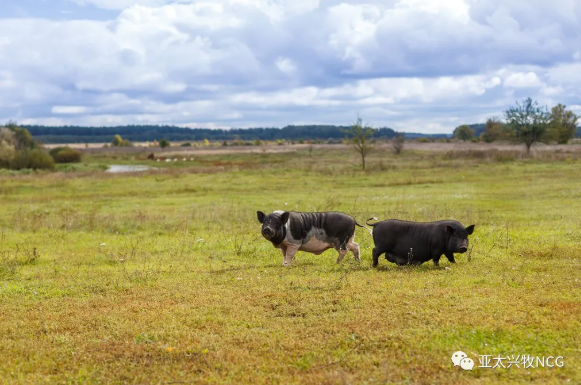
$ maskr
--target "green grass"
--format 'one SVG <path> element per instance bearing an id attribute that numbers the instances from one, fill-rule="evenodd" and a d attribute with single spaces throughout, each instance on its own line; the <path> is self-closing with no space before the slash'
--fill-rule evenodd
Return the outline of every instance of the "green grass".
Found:
<path id="1" fill-rule="evenodd" d="M 131 160 L 88 156 L 81 165 L 55 173 L 6 173 L 0 175 L 0 383 L 175 383 L 331 384 L 568 383 L 581 383 L 581 221 L 581 161 L 570 155 L 501 161 L 465 154 L 460 156 L 407 151 L 401 157 L 375 152 L 365 173 L 358 170 L 357 157 L 348 151 L 326 150 L 312 153 L 252 154 L 198 156 L 193 163 L 161 165 L 161 170 L 116 176 L 98 171 L 105 164 L 130 164 Z M 281 253 L 261 237 L 256 210 L 268 212 L 278 209 L 305 211 L 341 210 L 354 216 L 360 222 L 372 216 L 423 221 L 449 218 L 476 225 L 469 254 L 458 255 L 455 266 L 442 259 L 440 269 L 429 262 L 419 267 L 399 267 L 381 259 L 378 269 L 371 269 L 372 238 L 365 230 L 357 229 L 356 240 L 361 245 L 362 261 L 356 264 L 349 254 L 341 265 L 335 264 L 336 252 L 331 250 L 319 256 L 299 252 L 291 268 L 283 268 Z M 460 349 L 476 360 L 478 355 L 505 355 L 564 356 L 564 368 L 516 369 L 476 369 L 470 373 L 452 367 L 450 356 Z"/>

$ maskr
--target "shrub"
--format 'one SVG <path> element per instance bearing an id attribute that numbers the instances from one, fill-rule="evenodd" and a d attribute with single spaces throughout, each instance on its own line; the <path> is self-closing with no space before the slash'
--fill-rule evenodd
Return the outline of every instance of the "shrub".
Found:
<path id="1" fill-rule="evenodd" d="M 192 146 L 191 143 L 187 142 L 185 143 L 183 143 L 179 146 L 182 147 L 190 147 Z"/>
<path id="2" fill-rule="evenodd" d="M 49 151 L 49 155 L 54 159 L 57 153 L 61 151 L 66 149 L 70 149 L 69 147 L 65 147 L 61 146 L 62 147 L 56 147 L 52 149 Z"/>
<path id="3" fill-rule="evenodd" d="M 128 139 L 124 139 L 119 135 L 115 135 L 111 143 L 111 147 L 132 147 L 133 145 Z"/>
<path id="4" fill-rule="evenodd" d="M 169 141 L 167 139 L 163 138 L 159 141 L 159 145 L 163 150 L 163 148 L 170 147 L 171 145 Z"/>
<path id="5" fill-rule="evenodd" d="M 121 136 L 119 135 L 115 135 L 112 140 L 111 144 L 113 147 L 117 147 L 120 146 L 123 140 Z"/>
<path id="6" fill-rule="evenodd" d="M 77 163 L 81 162 L 81 158 L 82 156 L 81 152 L 78 151 L 71 148 L 67 148 L 60 151 L 53 156 L 54 161 L 57 163 Z"/>
<path id="7" fill-rule="evenodd" d="M 28 169 L 44 169 L 53 170 L 55 166 L 53 158 L 47 153 L 43 151 L 38 149 L 32 150 L 22 150 L 17 152 L 14 158 L 10 164 L 10 168 L 15 170 Z"/>
<path id="8" fill-rule="evenodd" d="M 425 137 L 420 137 L 416 139 L 416 142 L 421 143 L 427 143 L 431 142 L 430 139 L 429 139 Z"/>
<path id="9" fill-rule="evenodd" d="M 403 150 L 405 142 L 405 138 L 404 134 L 400 134 L 400 135 L 393 136 L 395 137 L 391 140 L 391 144 L 394 150 L 396 155 L 399 155 Z"/>

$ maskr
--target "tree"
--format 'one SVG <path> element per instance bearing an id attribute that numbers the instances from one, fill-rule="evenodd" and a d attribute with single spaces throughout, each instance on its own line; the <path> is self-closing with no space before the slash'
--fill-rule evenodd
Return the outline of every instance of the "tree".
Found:
<path id="1" fill-rule="evenodd" d="M 472 139 L 474 132 L 468 125 L 461 125 L 454 130 L 454 136 L 458 139 L 464 141 L 466 141 Z"/>
<path id="2" fill-rule="evenodd" d="M 15 146 L 16 150 L 35 149 L 37 146 L 30 133 L 27 129 L 18 126 L 16 122 L 10 120 L 5 127 L 14 133 L 15 141 Z"/>
<path id="3" fill-rule="evenodd" d="M 8 128 L 0 128 L 0 143 L 4 142 L 8 145 L 12 146 L 15 148 L 17 144 L 17 140 L 15 132 Z"/>
<path id="4" fill-rule="evenodd" d="M 493 118 L 489 118 L 486 122 L 485 127 L 485 131 L 482 133 L 481 138 L 484 142 L 491 143 L 498 140 L 502 137 L 502 133 L 504 129 L 504 125 L 500 119 L 495 117 Z"/>
<path id="5" fill-rule="evenodd" d="M 3 140 L 0 140 L 0 168 L 5 168 L 9 167 L 10 164 L 14 158 L 16 154 L 16 151 L 15 146 Z"/>
<path id="6" fill-rule="evenodd" d="M 405 140 L 405 135 L 403 134 L 397 134 L 390 142 L 394 150 L 396 155 L 398 155 L 403 151 Z"/>
<path id="7" fill-rule="evenodd" d="M 169 141 L 167 139 L 163 138 L 159 141 L 159 145 L 163 150 L 163 148 L 170 147 L 171 145 Z"/>
<path id="8" fill-rule="evenodd" d="M 532 145 L 538 142 L 545 143 L 548 139 L 547 131 L 551 120 L 551 116 L 546 107 L 540 107 L 536 101 L 534 101 L 529 97 L 520 104 L 517 102 L 517 107 L 512 107 L 504 112 L 506 123 L 506 130 L 512 140 L 517 143 L 524 143 L 527 149 L 527 155 Z"/>
<path id="9" fill-rule="evenodd" d="M 559 104 L 551 109 L 550 134 L 551 139 L 555 140 L 560 144 L 566 144 L 569 140 L 573 138 L 577 130 L 577 126 L 578 116 L 571 111 L 566 109 L 565 105 Z"/>
<path id="10" fill-rule="evenodd" d="M 360 154 L 362 162 L 362 169 L 365 170 L 365 159 L 368 154 L 373 150 L 374 146 L 371 140 L 375 132 L 373 128 L 363 124 L 362 119 L 358 117 L 356 121 L 351 126 L 348 130 L 344 131 L 349 135 L 349 140 L 356 151 Z"/>
<path id="11" fill-rule="evenodd" d="M 118 147 L 122 144 L 123 140 L 121 136 L 117 134 L 117 135 L 114 136 L 112 141 L 111 144 L 114 147 Z"/>

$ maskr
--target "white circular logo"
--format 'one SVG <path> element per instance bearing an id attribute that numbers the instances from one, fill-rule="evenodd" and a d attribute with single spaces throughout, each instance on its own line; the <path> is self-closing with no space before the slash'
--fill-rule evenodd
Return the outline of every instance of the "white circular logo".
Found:
<path id="1" fill-rule="evenodd" d="M 454 366 L 460 366 L 462 359 L 469 357 L 467 355 L 467 354 L 461 351 L 458 351 L 454 353 L 453 354 L 451 358 L 451 359 L 454 364 Z"/>
<path id="2" fill-rule="evenodd" d="M 472 370 L 472 369 L 474 366 L 474 361 L 470 358 L 463 358 L 460 363 L 461 368 L 465 370 Z"/>

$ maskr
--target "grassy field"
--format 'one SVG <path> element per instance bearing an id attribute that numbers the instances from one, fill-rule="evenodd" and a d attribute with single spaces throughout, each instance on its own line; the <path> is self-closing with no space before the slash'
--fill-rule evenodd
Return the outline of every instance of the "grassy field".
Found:
<path id="1" fill-rule="evenodd" d="M 310 158 L 305 148 L 295 153 L 268 153 L 203 155 L 188 163 L 155 164 L 161 169 L 141 173 L 112 175 L 101 171 L 108 164 L 144 163 L 129 155 L 93 154 L 78 166 L 60 166 L 59 173 L 0 173 L 0 383 L 113 383 L 394 384 L 581 383 L 581 154 L 551 152 L 527 159 L 497 151 L 434 152 L 408 151 L 398 158 L 385 150 L 371 155 L 367 172 L 359 171 L 356 154 L 345 150 L 315 150 Z M 362 261 L 356 264 L 349 253 L 341 265 L 335 264 L 336 252 L 331 250 L 319 256 L 299 252 L 291 268 L 283 268 L 281 253 L 261 237 L 256 210 L 268 212 L 278 209 L 301 211 L 339 210 L 353 215 L 360 223 L 371 216 L 422 221 L 453 219 L 476 226 L 468 254 L 458 255 L 455 266 L 442 259 L 441 266 L 399 267 L 381 259 L 379 269 L 371 268 L 372 237 L 363 229 L 357 229 L 356 240 L 361 245 Z M 478 362 L 478 355 L 564 357 L 564 367 L 487 369 L 480 367 L 468 372 L 453 366 L 450 356 L 459 349 Z"/>

